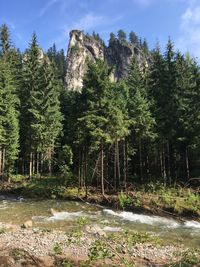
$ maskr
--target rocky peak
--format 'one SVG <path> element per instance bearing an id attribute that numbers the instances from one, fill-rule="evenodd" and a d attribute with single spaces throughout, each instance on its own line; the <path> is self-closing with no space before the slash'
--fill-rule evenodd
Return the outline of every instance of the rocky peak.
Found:
<path id="1" fill-rule="evenodd" d="M 82 31 L 78 30 L 74 30 L 70 32 L 70 38 L 67 55 L 67 63 L 66 80 L 66 85 L 68 90 L 81 90 L 82 86 L 82 79 L 84 74 L 85 74 L 87 66 L 86 62 L 88 59 L 91 60 L 101 59 L 104 60 L 104 45 L 100 42 L 92 37 L 84 34 Z"/>
<path id="2" fill-rule="evenodd" d="M 67 55 L 67 67 L 65 80 L 66 82 L 66 86 L 68 90 L 76 90 L 80 91 L 82 87 L 82 80 L 87 68 L 87 60 L 94 60 L 98 59 L 105 60 L 109 66 L 113 68 L 113 80 L 117 81 L 126 76 L 128 71 L 129 66 L 132 58 L 135 57 L 140 63 L 144 62 L 145 58 L 142 52 L 142 49 L 135 44 L 132 44 L 125 40 L 120 41 L 117 38 L 111 41 L 108 46 L 105 46 L 101 40 L 89 35 L 84 34 L 83 31 L 77 30 L 72 30 L 70 33 L 70 38 Z"/>

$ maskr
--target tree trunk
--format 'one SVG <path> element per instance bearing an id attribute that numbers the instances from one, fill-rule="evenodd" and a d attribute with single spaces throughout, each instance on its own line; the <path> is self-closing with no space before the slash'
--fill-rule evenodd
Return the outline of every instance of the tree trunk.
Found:
<path id="1" fill-rule="evenodd" d="M 116 148 L 117 156 L 116 154 L 117 159 L 117 163 L 118 177 L 118 187 L 122 186 L 121 185 L 121 179 L 120 166 L 119 151 L 119 142 L 120 141 L 116 140 Z"/>
<path id="2" fill-rule="evenodd" d="M 124 187 L 126 191 L 127 185 L 127 173 L 126 158 L 126 140 L 124 140 L 123 143 L 123 165 L 124 169 L 123 167 L 124 182 Z"/>
<path id="3" fill-rule="evenodd" d="M 190 178 L 189 162 L 188 155 L 188 149 L 186 146 L 185 153 L 185 157 L 186 171 L 186 177 L 188 181 Z"/>
<path id="4" fill-rule="evenodd" d="M 143 169 L 142 154 L 142 144 L 141 139 L 140 137 L 139 144 L 139 159 L 140 173 L 140 177 L 142 183 L 143 181 Z"/>
<path id="5" fill-rule="evenodd" d="M 80 190 L 81 186 L 81 158 L 80 147 L 79 145 L 78 153 L 79 157 L 78 155 L 78 192 Z"/>
<path id="6" fill-rule="evenodd" d="M 35 153 L 33 153 L 32 156 L 32 173 L 34 176 L 35 172 Z"/>
<path id="7" fill-rule="evenodd" d="M 87 178 L 88 172 L 87 174 L 88 168 L 88 155 L 87 148 L 87 144 L 86 142 L 85 149 L 85 184 L 84 182 L 85 190 L 86 199 L 88 194 L 87 182 Z"/>
<path id="8" fill-rule="evenodd" d="M 164 176 L 163 163 L 162 151 L 159 151 L 159 155 L 160 165 L 160 170 L 161 176 L 163 179 Z"/>
<path id="9" fill-rule="evenodd" d="M 30 153 L 29 164 L 29 177 L 31 180 L 32 176 L 32 152 Z"/>
<path id="10" fill-rule="evenodd" d="M 162 148 L 162 152 L 163 166 L 163 180 L 165 186 L 166 184 L 166 166 L 165 157 L 164 144 Z"/>
<path id="11" fill-rule="evenodd" d="M 115 140 L 114 151 L 114 189 L 116 192 L 117 188 L 117 151 L 116 142 Z"/>
<path id="12" fill-rule="evenodd" d="M 0 175 L 2 175 L 2 150 L 0 150 Z"/>
<path id="13" fill-rule="evenodd" d="M 2 174 L 4 174 L 5 166 L 5 147 L 2 152 Z"/>
<path id="14" fill-rule="evenodd" d="M 102 195 L 104 195 L 104 155 L 103 144 L 101 144 L 101 183 Z"/>
<path id="15" fill-rule="evenodd" d="M 168 177 L 169 183 L 171 186 L 171 171 L 170 156 L 170 151 L 169 140 L 167 143 L 167 158 L 168 172 Z"/>
<path id="16" fill-rule="evenodd" d="M 40 153 L 37 153 L 36 158 L 36 170 L 37 176 L 39 174 L 39 170 L 40 158 Z"/>

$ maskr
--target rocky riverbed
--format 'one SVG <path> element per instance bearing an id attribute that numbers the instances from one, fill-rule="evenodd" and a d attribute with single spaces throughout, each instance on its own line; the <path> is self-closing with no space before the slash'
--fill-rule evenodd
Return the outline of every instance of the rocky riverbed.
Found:
<path id="1" fill-rule="evenodd" d="M 162 245 L 155 236 L 146 235 L 142 235 L 132 232 L 126 233 L 122 232 L 114 233 L 109 228 L 101 229 L 98 225 L 94 226 L 85 225 L 73 229 L 69 232 L 54 230 L 34 228 L 30 225 L 25 228 L 15 225 L 0 223 L 1 232 L 0 237 L 0 267 L 6 267 L 39 266 L 43 267 L 62 266 L 108 266 L 112 264 L 112 266 L 161 266 L 177 262 L 181 262 L 185 256 L 193 265 L 186 266 L 198 266 L 199 250 L 192 251 L 179 244 L 174 244 Z"/>

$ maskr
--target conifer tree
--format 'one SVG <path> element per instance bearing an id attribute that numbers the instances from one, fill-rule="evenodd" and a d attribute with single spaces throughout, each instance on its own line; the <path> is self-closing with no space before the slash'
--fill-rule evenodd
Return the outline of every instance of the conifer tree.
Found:
<path id="1" fill-rule="evenodd" d="M 140 174 L 141 181 L 143 181 L 144 176 L 143 171 L 143 160 L 142 149 L 143 143 L 148 144 L 147 141 L 153 139 L 155 136 L 154 132 L 154 128 L 155 122 L 150 111 L 150 104 L 147 98 L 147 91 L 143 74 L 141 69 L 137 61 L 133 59 L 129 71 L 129 75 L 127 79 L 127 83 L 129 90 L 129 100 L 128 105 L 129 115 L 131 127 L 131 139 L 134 140 L 133 146 L 138 143 L 139 156 Z"/>
<path id="2" fill-rule="evenodd" d="M 0 107 L 1 113 L 0 117 L 1 125 L 1 138 L 0 151 L 1 157 L 0 155 L 1 174 L 6 174 L 8 179 L 13 170 L 15 159 L 17 158 L 18 150 L 19 133 L 18 124 L 18 114 L 17 109 L 19 102 L 16 93 L 9 64 L 1 59 L 0 64 L 0 103 L 1 101 Z"/>
<path id="3" fill-rule="evenodd" d="M 126 39 L 126 33 L 121 29 L 117 32 L 117 36 L 119 40 L 120 41 L 125 41 Z"/>
<path id="4" fill-rule="evenodd" d="M 0 56 L 1 54 L 0 63 L 0 86 L 1 118 L 1 128 L 0 132 L 2 133 L 0 148 L 0 174 L 5 174 L 9 178 L 13 170 L 16 157 L 17 158 L 19 142 L 18 114 L 18 110 L 19 100 L 16 93 L 16 88 L 14 76 L 14 68 L 12 58 L 11 56 L 12 54 L 10 37 L 8 27 L 4 24 L 0 30 Z"/>
<path id="5" fill-rule="evenodd" d="M 137 35 L 132 31 L 131 31 L 129 35 L 129 39 L 131 43 L 137 45 L 139 42 Z"/>

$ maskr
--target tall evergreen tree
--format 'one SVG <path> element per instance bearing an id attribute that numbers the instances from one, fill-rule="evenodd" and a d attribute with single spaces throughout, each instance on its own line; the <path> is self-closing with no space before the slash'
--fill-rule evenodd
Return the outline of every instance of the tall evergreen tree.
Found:
<path id="1" fill-rule="evenodd" d="M 150 104 L 147 98 L 147 90 L 143 73 L 137 61 L 133 59 L 129 71 L 129 75 L 127 79 L 127 83 L 129 90 L 129 100 L 128 104 L 129 114 L 131 126 L 131 137 L 133 146 L 138 145 L 138 150 L 140 170 L 140 177 L 143 182 L 144 176 L 143 170 L 144 162 L 142 152 L 144 143 L 147 147 L 148 141 L 155 137 L 154 130 L 155 121 L 151 113 L 150 108 Z"/>
<path id="2" fill-rule="evenodd" d="M 126 39 L 126 34 L 121 28 L 117 33 L 118 40 L 121 41 L 125 41 Z"/>

